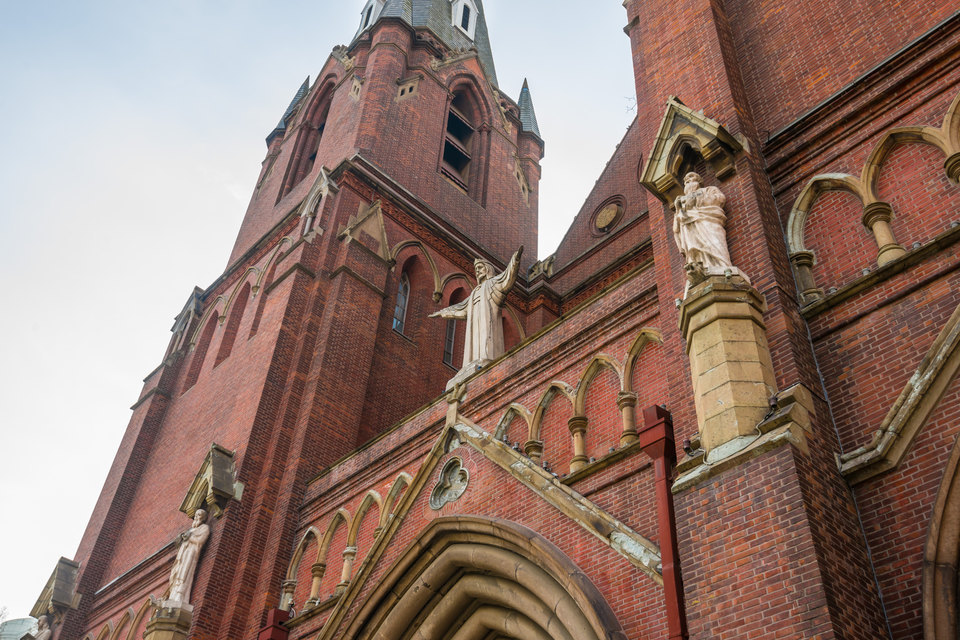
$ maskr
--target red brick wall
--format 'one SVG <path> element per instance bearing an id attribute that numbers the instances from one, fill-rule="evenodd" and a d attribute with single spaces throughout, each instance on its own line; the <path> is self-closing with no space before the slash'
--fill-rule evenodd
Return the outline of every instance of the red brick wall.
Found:
<path id="1" fill-rule="evenodd" d="M 858 0 L 840 5 L 828 0 L 816 0 L 793 4 L 773 3 L 764 0 L 728 0 L 724 4 L 731 21 L 737 56 L 742 66 L 744 82 L 759 128 L 769 132 L 777 131 L 872 68 L 894 52 L 910 43 L 954 13 L 957 8 L 948 2 L 922 0 L 906 3 L 880 3 Z"/>
<path id="2" fill-rule="evenodd" d="M 858 486 L 855 490 L 863 514 L 865 531 L 874 556 L 874 562 L 894 638 L 922 637 L 922 566 L 933 506 L 942 478 L 943 469 L 960 433 L 960 381 L 954 380 L 916 439 L 910 451 L 896 470 Z"/>

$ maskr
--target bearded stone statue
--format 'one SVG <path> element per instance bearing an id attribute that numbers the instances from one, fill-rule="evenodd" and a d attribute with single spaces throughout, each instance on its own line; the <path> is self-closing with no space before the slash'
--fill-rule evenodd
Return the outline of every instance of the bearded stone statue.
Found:
<path id="1" fill-rule="evenodd" d="M 504 344 L 502 326 L 500 318 L 500 309 L 507 294 L 515 282 L 523 249 L 522 245 L 511 259 L 503 272 L 498 275 L 490 262 L 480 259 L 475 260 L 475 272 L 478 283 L 467 299 L 434 313 L 429 316 L 465 320 L 466 326 L 463 365 L 461 372 L 468 369 L 472 372 L 476 367 L 499 357 L 504 354 Z"/>

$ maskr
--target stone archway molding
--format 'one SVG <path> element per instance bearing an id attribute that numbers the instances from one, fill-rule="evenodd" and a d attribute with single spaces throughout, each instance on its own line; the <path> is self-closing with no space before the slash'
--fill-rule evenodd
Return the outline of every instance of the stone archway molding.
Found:
<path id="1" fill-rule="evenodd" d="M 385 573 L 347 627 L 343 639 L 442 640 L 456 629 L 456 639 L 479 640 L 489 637 L 546 640 L 627 640 L 611 609 L 594 585 L 559 549 L 531 530 L 513 522 L 469 516 L 436 518 Z"/>
<path id="2" fill-rule="evenodd" d="M 958 568 L 960 561 L 960 441 L 956 441 L 948 461 L 934 505 L 924 557 L 923 574 L 923 615 L 925 640 L 953 640 L 958 637 Z"/>

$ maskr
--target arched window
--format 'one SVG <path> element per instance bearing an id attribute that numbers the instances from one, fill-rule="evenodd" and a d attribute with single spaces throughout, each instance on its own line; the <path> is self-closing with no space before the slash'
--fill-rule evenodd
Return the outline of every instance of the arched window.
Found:
<path id="1" fill-rule="evenodd" d="M 228 318 L 224 334 L 221 340 L 221 344 L 214 365 L 215 367 L 225 360 L 231 353 L 247 302 L 250 296 L 251 290 L 250 284 L 246 283 L 238 294 L 233 303 L 233 307 Z"/>
<path id="2" fill-rule="evenodd" d="M 404 333 L 405 320 L 409 298 L 410 288 L 409 280 L 405 272 L 401 277 L 398 289 L 396 304 L 393 319 L 393 329 L 402 334 Z"/>
<path id="3" fill-rule="evenodd" d="M 442 173 L 467 192 L 469 186 L 471 162 L 473 158 L 473 140 L 476 129 L 475 111 L 466 92 L 456 92 L 448 111 L 441 167 Z"/>
<path id="4" fill-rule="evenodd" d="M 311 173 L 314 167 L 324 133 L 333 95 L 334 84 L 330 82 L 319 91 L 304 119 L 296 147 L 287 170 L 283 185 L 277 199 L 278 202 L 291 190 Z"/>
<path id="5" fill-rule="evenodd" d="M 452 7 L 452 24 L 459 29 L 472 40 L 474 40 L 478 13 L 477 8 L 472 0 L 454 0 Z"/>
<path id="6" fill-rule="evenodd" d="M 212 340 L 214 332 L 219 321 L 219 316 L 215 310 L 210 316 L 195 347 L 188 372 L 184 383 L 183 392 L 187 391 L 197 382 L 208 349 Z"/>
<path id="7" fill-rule="evenodd" d="M 458 341 L 458 330 L 457 321 L 453 319 L 448 319 L 446 325 L 443 358 L 444 363 L 454 368 L 458 368 L 461 364 L 464 335 L 464 328 L 460 328 Z M 457 288 L 451 295 L 449 299 L 449 304 L 451 305 L 459 303 L 467 297 L 466 291 L 462 288 Z M 460 348 L 458 353 L 458 343 Z"/>

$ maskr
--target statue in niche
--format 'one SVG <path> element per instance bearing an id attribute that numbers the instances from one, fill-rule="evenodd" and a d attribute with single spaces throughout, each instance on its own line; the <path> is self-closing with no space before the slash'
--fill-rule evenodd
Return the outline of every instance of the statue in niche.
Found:
<path id="1" fill-rule="evenodd" d="M 673 227 L 674 238 L 685 261 L 684 267 L 688 278 L 687 287 L 698 284 L 711 275 L 743 275 L 731 263 L 726 239 L 725 226 L 726 216 L 723 209 L 725 197 L 718 187 L 711 186 L 703 187 L 700 175 L 690 171 L 684 177 L 684 194 L 674 200 L 675 212 Z"/>
<path id="2" fill-rule="evenodd" d="M 474 264 L 478 284 L 467 299 L 430 315 L 432 317 L 466 320 L 465 343 L 462 370 L 474 371 L 476 367 L 499 357 L 505 352 L 502 326 L 500 318 L 500 309 L 507 294 L 514 284 L 518 273 L 519 262 L 523 252 L 522 245 L 513 256 L 502 273 L 496 275 L 494 266 L 486 260 L 477 259 Z"/>
<path id="3" fill-rule="evenodd" d="M 203 509 L 196 509 L 192 527 L 177 536 L 178 547 L 177 554 L 170 575 L 170 592 L 167 600 L 172 603 L 189 604 L 192 586 L 200 553 L 210 534 L 210 527 L 205 523 L 207 512 Z"/>
<path id="4" fill-rule="evenodd" d="M 51 640 L 52 636 L 52 630 L 50 626 L 49 617 L 45 614 L 40 616 L 37 622 L 37 628 L 35 634 L 28 634 L 23 636 L 23 640 Z"/>

